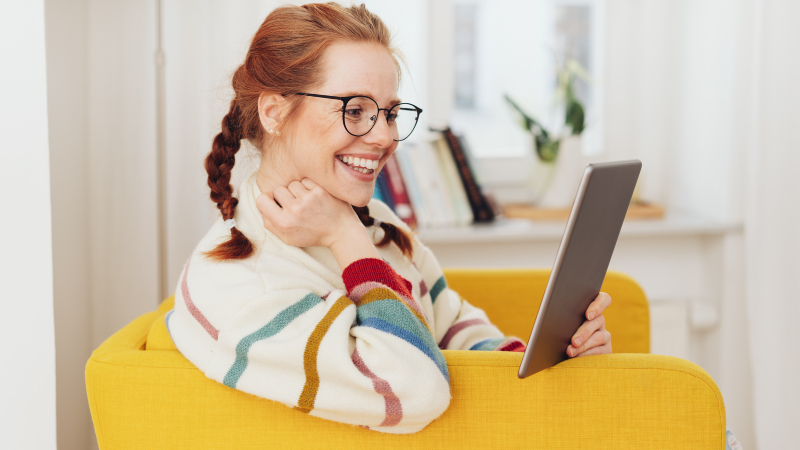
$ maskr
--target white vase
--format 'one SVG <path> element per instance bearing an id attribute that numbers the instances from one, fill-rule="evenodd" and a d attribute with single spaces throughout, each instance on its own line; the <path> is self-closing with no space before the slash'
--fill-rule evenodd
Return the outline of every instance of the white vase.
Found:
<path id="1" fill-rule="evenodd" d="M 534 197 L 534 205 L 541 208 L 567 208 L 571 207 L 575 199 L 580 181 L 586 164 L 586 159 L 581 152 L 581 136 L 570 136 L 561 141 L 558 153 L 554 163 L 545 163 L 537 158 L 537 162 L 540 167 L 533 167 L 531 173 L 533 178 L 537 172 L 540 173 L 539 178 L 541 184 L 535 187 L 537 191 Z M 549 169 L 549 180 L 542 178 L 547 174 Z"/>

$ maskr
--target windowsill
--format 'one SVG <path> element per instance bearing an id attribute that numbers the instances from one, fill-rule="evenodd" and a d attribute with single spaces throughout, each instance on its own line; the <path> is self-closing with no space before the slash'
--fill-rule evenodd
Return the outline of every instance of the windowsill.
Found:
<path id="1" fill-rule="evenodd" d="M 427 245 L 436 244 L 457 244 L 480 243 L 546 241 L 561 240 L 567 221 L 532 221 L 525 219 L 508 219 L 500 217 L 495 222 L 487 224 L 477 224 L 466 227 L 452 228 L 425 229 L 418 232 L 419 239 Z M 619 238 L 634 237 L 673 237 L 721 235 L 742 230 L 742 224 L 738 222 L 725 222 L 679 213 L 668 213 L 664 219 L 654 220 L 631 220 L 624 223 Z"/>

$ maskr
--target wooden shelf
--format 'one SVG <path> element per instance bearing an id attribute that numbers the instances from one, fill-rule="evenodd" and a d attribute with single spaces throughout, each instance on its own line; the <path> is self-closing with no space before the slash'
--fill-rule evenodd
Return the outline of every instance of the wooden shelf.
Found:
<path id="1" fill-rule="evenodd" d="M 503 212 L 506 218 L 511 218 L 526 219 L 536 221 L 551 221 L 555 220 L 562 221 L 567 221 L 572 207 L 555 209 L 537 208 L 529 205 L 521 204 L 511 204 L 503 206 Z M 641 203 L 632 203 L 630 206 L 626 215 L 626 220 L 655 219 L 662 219 L 665 214 L 664 207 L 660 205 Z"/>
<path id="2" fill-rule="evenodd" d="M 458 244 L 545 241 L 557 241 L 562 238 L 566 224 L 566 218 L 549 220 L 535 220 L 501 217 L 490 224 L 476 224 L 464 227 L 448 228 L 431 228 L 418 230 L 417 235 L 424 244 Z M 662 219 L 644 220 L 633 219 L 625 221 L 619 238 L 638 237 L 667 237 L 720 235 L 731 232 L 740 232 L 743 225 L 739 222 L 725 222 L 692 215 L 672 212 L 665 214 Z"/>

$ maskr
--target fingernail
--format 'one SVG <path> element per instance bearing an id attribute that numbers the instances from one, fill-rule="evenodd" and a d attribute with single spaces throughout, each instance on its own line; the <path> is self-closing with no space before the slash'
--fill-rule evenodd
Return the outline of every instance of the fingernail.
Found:
<path id="1" fill-rule="evenodd" d="M 594 311 L 590 311 L 588 317 L 589 320 L 593 320 L 596 316 L 596 312 Z"/>
<path id="2" fill-rule="evenodd" d="M 575 344 L 576 347 L 581 345 L 581 342 L 582 340 L 580 336 L 576 336 L 574 340 Z"/>

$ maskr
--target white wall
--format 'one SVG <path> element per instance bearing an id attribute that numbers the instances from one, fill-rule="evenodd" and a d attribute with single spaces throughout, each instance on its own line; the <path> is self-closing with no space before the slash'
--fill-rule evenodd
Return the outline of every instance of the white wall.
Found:
<path id="1" fill-rule="evenodd" d="M 0 220 L 0 285 L 2 289 L 3 325 L 0 329 L 1 354 L 4 368 L 0 373 L 0 449 L 54 449 L 56 445 L 55 380 L 55 350 L 53 316 L 53 288 L 46 72 L 44 16 L 44 1 L 17 0 L 0 3 L 0 60 L 4 61 L 0 77 L 0 132 L 4 137 L 0 152 L 0 192 L 4 193 L 2 216 Z"/>

